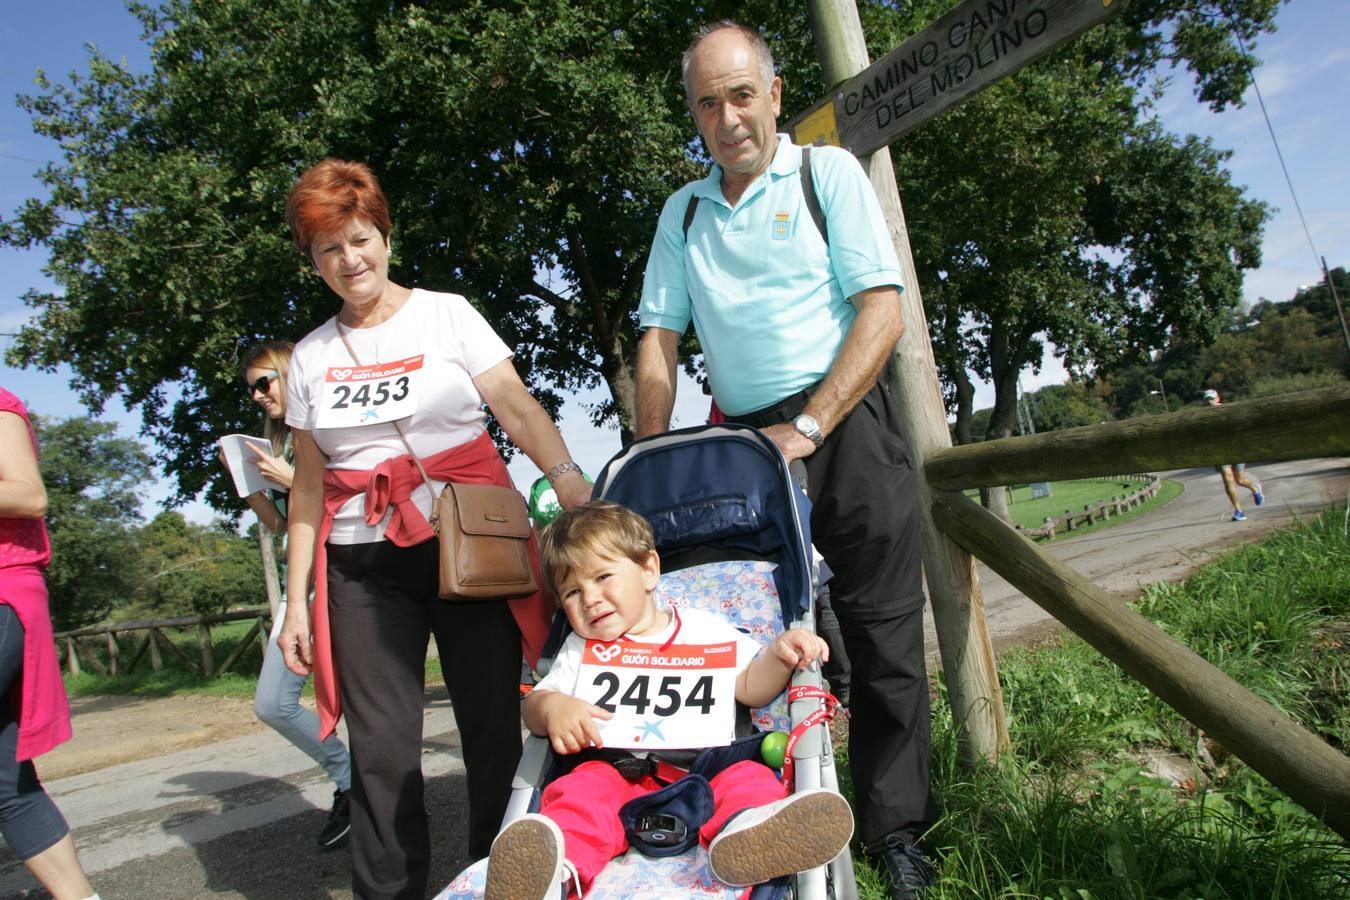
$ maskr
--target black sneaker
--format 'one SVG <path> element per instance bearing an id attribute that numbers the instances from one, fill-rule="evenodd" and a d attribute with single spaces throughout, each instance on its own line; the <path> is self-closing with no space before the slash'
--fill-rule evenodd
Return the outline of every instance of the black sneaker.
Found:
<path id="1" fill-rule="evenodd" d="M 932 881 L 933 871 L 920 848 L 899 835 L 894 834 L 887 836 L 884 848 L 871 856 L 872 861 L 879 871 L 889 875 L 891 900 L 919 900 L 924 894 L 924 890 Z"/>
<path id="2" fill-rule="evenodd" d="M 322 849 L 333 849 L 345 843 L 351 826 L 350 819 L 349 791 L 335 790 L 332 807 L 327 822 L 318 835 L 317 844 Z"/>

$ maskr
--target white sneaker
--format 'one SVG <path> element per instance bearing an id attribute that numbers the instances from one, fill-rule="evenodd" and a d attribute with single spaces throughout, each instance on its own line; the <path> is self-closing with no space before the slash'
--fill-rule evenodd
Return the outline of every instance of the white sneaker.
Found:
<path id="1" fill-rule="evenodd" d="M 567 884 L 562 880 L 565 870 L 571 870 L 564 857 L 564 837 L 557 824 L 545 816 L 531 813 L 511 822 L 493 841 L 488 863 L 485 896 L 486 900 L 551 900 L 566 896 Z"/>
<path id="2" fill-rule="evenodd" d="M 710 865 L 715 876 L 725 884 L 733 886 L 753 885 L 813 868 L 831 861 L 845 849 L 852 835 L 854 823 L 851 810 L 842 795 L 825 789 L 812 789 L 797 793 L 777 802 L 743 811 L 726 824 L 709 846 Z"/>

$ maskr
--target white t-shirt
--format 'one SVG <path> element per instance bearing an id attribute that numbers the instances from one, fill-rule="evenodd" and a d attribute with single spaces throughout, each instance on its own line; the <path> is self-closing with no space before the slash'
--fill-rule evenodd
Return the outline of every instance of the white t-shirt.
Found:
<path id="1" fill-rule="evenodd" d="M 423 458 L 475 439 L 486 429 L 484 402 L 472 379 L 512 356 L 512 352 L 463 296 L 414 289 L 404 306 L 389 319 L 371 328 L 343 329 L 361 365 L 385 364 L 420 356 L 422 365 L 413 386 L 416 397 L 416 413 L 399 421 L 415 453 Z M 355 365 L 337 330 L 336 316 L 315 329 L 296 345 L 289 367 L 286 423 L 293 428 L 310 431 L 319 449 L 327 455 L 330 468 L 369 470 L 384 460 L 408 453 L 396 429 L 387 421 L 352 427 L 317 427 L 326 375 L 331 368 L 346 368 Z M 337 545 L 382 541 L 389 514 L 373 528 L 364 522 L 364 493 L 346 502 L 336 514 L 329 540 Z M 432 495 L 420 484 L 411 497 L 425 515 L 431 515 Z"/>
<path id="2" fill-rule="evenodd" d="M 632 685 L 629 678 L 615 679 L 615 691 L 606 694 L 604 685 L 581 684 L 580 680 L 587 667 L 583 665 L 587 640 L 574 633 L 566 639 L 546 677 L 537 684 L 536 690 L 549 690 L 597 702 L 596 691 L 610 698 L 610 703 L 598 702 L 616 713 L 614 720 L 596 720 L 607 747 L 643 748 L 644 741 L 633 741 L 630 729 L 645 717 L 668 715 L 659 709 L 688 705 L 691 698 L 698 699 L 698 687 L 693 687 L 702 670 L 687 670 L 690 684 L 672 685 L 675 692 L 668 696 L 657 696 L 666 679 L 659 676 L 650 684 L 640 685 L 637 692 L 639 707 L 633 709 L 633 695 L 623 689 Z M 721 616 L 703 609 L 681 609 L 659 633 L 638 638 L 623 638 L 624 643 L 661 647 L 674 636 L 672 647 L 701 647 L 714 644 L 729 644 L 734 648 L 735 662 L 727 666 L 728 678 L 708 683 L 728 685 L 732 696 L 716 696 L 719 707 L 732 713 L 720 725 L 725 734 L 721 738 L 704 735 L 685 741 L 675 741 L 671 746 L 692 749 L 729 743 L 734 725 L 734 682 L 763 648 L 758 641 L 737 629 Z M 664 671 L 666 667 L 656 658 L 643 663 Z M 675 734 L 667 728 L 660 738 L 674 738 Z M 606 661 L 614 666 L 619 658 L 607 657 Z M 634 721 L 619 723 L 625 715 Z"/>

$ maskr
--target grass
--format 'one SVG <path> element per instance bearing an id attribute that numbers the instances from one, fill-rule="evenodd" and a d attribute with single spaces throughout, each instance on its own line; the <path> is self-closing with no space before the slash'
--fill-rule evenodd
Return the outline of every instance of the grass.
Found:
<path id="1" fill-rule="evenodd" d="M 933 779 L 942 814 L 926 840 L 939 862 L 939 878 L 927 898 L 1313 898 L 1350 896 L 1350 849 L 1333 833 L 1233 756 L 1212 767 L 1198 759 L 1196 729 L 1080 640 L 1071 637 L 1045 647 L 1017 649 L 1000 657 L 999 664 L 1014 750 L 998 766 L 967 770 L 958 765 L 954 730 L 940 678 L 933 720 Z M 1143 614 L 1342 751 L 1350 745 L 1350 547 L 1346 512 L 1342 506 L 1251 546 L 1226 554 L 1184 583 L 1153 586 L 1138 603 Z M 1194 761 L 1210 780 L 1186 791 L 1159 780 L 1144 770 L 1139 757 L 1148 750 L 1163 750 Z M 875 872 L 859 864 L 862 897 L 885 897 Z"/>
<path id="2" fill-rule="evenodd" d="M 1087 479 L 1052 482 L 1052 497 L 1032 499 L 1030 485 L 1014 486 L 1009 508 L 1014 524 L 1027 529 L 1041 528 L 1046 517 L 1057 518 L 1070 511 L 1080 515 L 1085 505 L 1095 505 L 1116 496 L 1123 496 L 1147 486 L 1147 481 L 1138 479 L 1102 480 Z M 1182 484 L 1164 479 L 1158 495 L 1121 515 L 1097 522 L 1090 526 L 1077 526 L 1071 535 L 1076 535 L 1106 528 L 1154 510 L 1164 505 L 1182 492 Z M 966 491 L 967 495 L 978 502 L 978 491 Z M 1061 528 L 1056 537 L 1064 537 L 1071 534 Z"/>

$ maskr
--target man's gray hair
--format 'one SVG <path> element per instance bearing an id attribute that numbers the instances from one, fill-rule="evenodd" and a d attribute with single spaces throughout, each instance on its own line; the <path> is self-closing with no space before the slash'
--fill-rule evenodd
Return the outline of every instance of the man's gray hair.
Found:
<path id="1" fill-rule="evenodd" d="M 687 103 L 691 101 L 690 92 L 689 71 L 694 53 L 703 40 L 715 32 L 726 29 L 732 29 L 744 36 L 754 50 L 764 89 L 767 93 L 773 83 L 775 67 L 772 53 L 764 37 L 757 31 L 730 19 L 724 19 L 702 26 L 682 56 L 682 76 Z"/>

